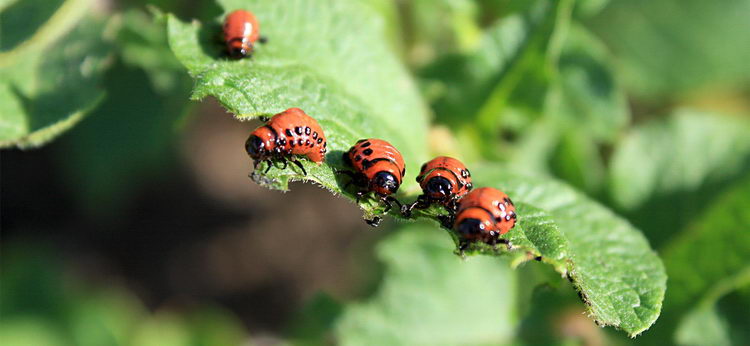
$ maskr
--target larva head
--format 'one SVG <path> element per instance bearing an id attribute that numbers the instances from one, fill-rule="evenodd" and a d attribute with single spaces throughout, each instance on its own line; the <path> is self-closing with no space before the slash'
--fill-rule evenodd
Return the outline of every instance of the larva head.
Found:
<path id="1" fill-rule="evenodd" d="M 388 171 L 381 171 L 376 173 L 370 183 L 370 189 L 375 192 L 381 195 L 390 195 L 394 193 L 398 190 L 400 184 L 398 180 L 394 174 Z"/>
<path id="2" fill-rule="evenodd" d="M 255 160 L 262 160 L 270 156 L 275 148 L 276 134 L 266 126 L 261 126 L 252 132 L 245 145 L 248 155 Z"/>

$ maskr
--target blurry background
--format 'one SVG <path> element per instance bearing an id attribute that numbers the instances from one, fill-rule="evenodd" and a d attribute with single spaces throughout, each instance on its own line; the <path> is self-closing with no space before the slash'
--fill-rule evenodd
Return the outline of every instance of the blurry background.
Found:
<path id="1" fill-rule="evenodd" d="M 504 161 L 534 173 L 561 179 L 618 212 L 643 231 L 665 262 L 670 278 L 663 313 L 655 326 L 634 341 L 611 329 L 600 329 L 583 314 L 584 308 L 572 288 L 544 266 L 531 263 L 511 272 L 500 259 L 473 258 L 463 263 L 452 254 L 449 236 L 425 226 L 387 222 L 377 230 L 366 226 L 354 204 L 311 185 L 295 184 L 290 194 L 258 188 L 247 176 L 252 167 L 242 145 L 256 123 L 238 123 L 215 102 L 188 102 L 192 82 L 168 50 L 163 24 L 149 14 L 148 4 L 186 19 L 215 20 L 223 13 L 212 1 L 122 1 L 98 1 L 76 34 L 95 36 L 86 50 L 100 52 L 102 75 L 79 85 L 92 85 L 92 112 L 73 129 L 38 150 L 5 149 L 1 154 L 1 212 L 0 343 L 7 345 L 212 345 L 300 343 L 419 343 L 438 329 L 446 344 L 587 344 L 668 343 L 717 345 L 750 343 L 747 326 L 750 297 L 750 169 L 750 1 L 648 0 L 577 0 L 555 24 L 537 15 L 539 2 L 491 0 L 360 0 L 385 21 L 388 39 L 417 79 L 434 113 L 433 152 L 462 154 L 469 162 Z M 76 1 L 0 0 L 0 51 L 7 53 L 23 43 L 60 8 Z M 510 43 L 505 20 L 514 14 L 534 25 L 517 69 L 497 71 L 493 65 Z M 451 314 L 463 308 L 477 315 L 477 321 L 454 321 Z M 503 114 L 500 125 L 483 115 L 482 106 Z M 54 100 L 31 100 L 37 110 L 55 106 Z M 501 86 L 493 76 L 510 74 Z"/>

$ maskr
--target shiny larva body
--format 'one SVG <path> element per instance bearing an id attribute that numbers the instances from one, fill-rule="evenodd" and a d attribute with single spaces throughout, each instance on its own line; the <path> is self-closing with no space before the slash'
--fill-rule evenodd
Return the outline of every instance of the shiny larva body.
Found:
<path id="1" fill-rule="evenodd" d="M 440 156 L 429 161 L 422 166 L 419 175 L 416 179 L 423 191 L 425 197 L 431 202 L 435 202 L 446 205 L 461 198 L 469 192 L 473 187 L 470 172 L 462 162 L 456 159 L 450 157 Z"/>
<path id="2" fill-rule="evenodd" d="M 405 164 L 402 155 L 396 148 L 386 141 L 378 139 L 360 139 L 344 156 L 345 162 L 351 165 L 357 175 L 360 175 L 361 180 L 358 185 L 362 186 L 365 182 L 367 190 L 382 196 L 386 196 L 395 193 L 401 184 L 405 170 Z"/>
<path id="3" fill-rule="evenodd" d="M 266 123 L 252 132 L 246 143 L 246 149 L 248 153 L 256 162 L 277 158 L 287 159 L 296 162 L 292 155 L 306 156 L 309 160 L 320 164 L 324 161 L 327 150 L 326 138 L 323 130 L 315 119 L 309 116 L 299 108 L 290 108 L 285 111 L 275 115 Z"/>
<path id="4" fill-rule="evenodd" d="M 388 212 L 392 207 L 391 202 L 396 203 L 400 207 L 404 206 L 391 195 L 397 192 L 402 182 L 405 171 L 405 165 L 402 155 L 396 148 L 386 141 L 378 139 L 361 139 L 348 151 L 343 154 L 343 162 L 351 167 L 354 171 L 338 171 L 343 174 L 348 175 L 351 179 L 344 188 L 352 184 L 360 189 L 357 193 L 357 200 L 372 191 L 386 206 L 384 212 Z M 380 216 L 366 221 L 369 225 L 376 227 L 381 220 Z"/>
<path id="5" fill-rule="evenodd" d="M 236 10 L 227 15 L 223 26 L 224 40 L 226 44 L 227 53 L 233 58 L 242 58 L 253 54 L 254 44 L 261 39 L 260 34 L 260 26 L 258 21 L 253 13 L 245 10 Z"/>
<path id="6" fill-rule="evenodd" d="M 458 234 L 462 241 L 481 241 L 493 245 L 499 242 L 498 236 L 508 232 L 515 226 L 517 218 L 514 206 L 508 195 L 501 191 L 493 188 L 483 187 L 471 191 L 459 201 L 458 208 L 454 222 L 453 228 Z"/>

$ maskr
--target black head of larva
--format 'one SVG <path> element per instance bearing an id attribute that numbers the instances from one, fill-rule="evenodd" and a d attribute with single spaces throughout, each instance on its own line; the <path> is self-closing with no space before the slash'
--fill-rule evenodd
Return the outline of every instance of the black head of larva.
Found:
<path id="1" fill-rule="evenodd" d="M 476 236 L 482 234 L 485 230 L 485 225 L 481 220 L 473 218 L 467 218 L 462 221 L 458 226 L 458 233 L 464 236 L 469 236 L 467 237 Z"/>
<path id="2" fill-rule="evenodd" d="M 445 197 L 450 196 L 452 190 L 452 186 L 451 182 L 447 179 L 440 176 L 437 176 L 430 178 L 425 187 L 425 192 L 431 196 L 440 196 Z"/>
<path id="3" fill-rule="evenodd" d="M 384 195 L 388 195 L 394 193 L 398 190 L 399 186 L 398 180 L 396 178 L 391 172 L 381 171 L 376 174 L 373 178 L 372 182 L 372 186 L 373 190 L 380 194 Z"/>
<path id="4" fill-rule="evenodd" d="M 264 141 L 258 136 L 253 135 L 248 138 L 246 142 L 246 150 L 249 155 L 250 156 L 255 159 L 259 158 L 265 155 L 267 150 L 266 150 Z"/>

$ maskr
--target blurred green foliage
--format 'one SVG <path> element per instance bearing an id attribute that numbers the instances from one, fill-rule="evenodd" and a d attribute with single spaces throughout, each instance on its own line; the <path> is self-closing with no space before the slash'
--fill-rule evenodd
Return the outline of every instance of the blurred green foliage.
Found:
<path id="1" fill-rule="evenodd" d="M 417 167 L 426 150 L 425 140 L 417 134 L 424 131 L 424 110 L 408 78 L 387 47 L 377 21 L 367 22 L 364 7 L 345 5 L 339 1 L 320 1 L 313 5 L 308 4 L 304 12 L 289 12 L 288 8 L 300 8 L 302 4 L 257 1 L 245 3 L 265 22 L 264 32 L 275 39 L 273 46 L 259 46 L 252 59 L 236 62 L 217 56 L 209 36 L 202 34 L 211 24 L 186 24 L 170 17 L 168 25 L 170 46 L 196 80 L 194 98 L 213 96 L 240 118 L 275 114 L 292 105 L 301 107 L 319 121 L 326 130 L 330 154 L 326 163 L 319 166 L 308 162 L 307 174 L 295 173 L 294 167 L 253 174 L 254 180 L 269 187 L 286 190 L 287 180 L 308 180 L 355 199 L 334 172 L 345 167 L 340 164 L 340 156 L 359 138 L 385 138 L 402 150 L 407 167 Z M 516 264 L 537 257 L 552 265 L 580 291 L 592 317 L 602 325 L 613 325 L 632 335 L 637 335 L 653 323 L 660 312 L 665 280 L 663 265 L 638 232 L 597 205 L 558 186 L 519 175 L 498 174 L 504 167 L 487 165 L 473 171 L 476 186 L 497 186 L 511 193 L 519 204 L 520 224 L 507 238 L 516 246 L 512 253 Z M 553 66 L 563 41 L 554 31 L 568 24 L 572 3 L 565 0 L 555 3 L 539 2 L 509 27 L 500 29 L 501 35 L 491 37 L 479 52 L 504 55 L 506 42 L 521 33 L 524 38 L 509 50 L 504 66 L 487 65 L 496 58 L 484 55 L 471 61 L 479 62 L 480 71 L 497 70 L 493 76 L 476 84 L 473 90 L 461 88 L 461 82 L 454 82 L 455 89 L 462 91 L 454 100 L 455 113 L 464 108 L 470 111 L 455 126 L 473 133 L 480 129 L 481 138 L 489 137 L 499 120 L 495 113 L 502 114 L 505 101 L 524 80 L 519 77 L 534 72 L 533 66 L 545 68 Z M 329 23 L 333 29 L 313 31 L 298 23 L 310 15 Z M 566 57 L 566 66 L 585 59 L 570 59 L 571 51 L 580 53 L 580 43 L 573 41 Z M 542 102 L 547 88 L 543 87 L 528 94 L 532 103 Z M 481 253 L 505 255 L 507 251 L 480 248 L 467 254 Z M 478 92 L 481 96 L 473 110 L 465 101 Z M 434 218 L 436 208 L 415 214 Z M 220 2 L 228 9 L 237 8 L 237 1 Z M 407 180 L 401 190 L 412 191 L 413 181 Z M 359 49 L 349 48 L 351 40 L 360 42 Z M 374 212 L 371 203 L 364 203 L 367 214 Z M 562 88 L 568 90 L 581 89 L 571 83 Z M 583 85 L 593 84 L 598 80 L 584 79 Z M 539 79 L 540 84 L 552 85 L 544 79 Z M 380 66 L 376 71 L 363 66 Z M 330 46 L 332 39 L 342 43 Z M 614 92 L 604 89 L 607 97 Z"/>
<path id="2" fill-rule="evenodd" d="M 310 111 L 328 129 L 332 147 L 339 153 L 358 137 L 381 136 L 398 144 L 407 158 L 410 175 L 436 148 L 427 147 L 428 118 L 451 129 L 444 142 L 456 143 L 456 153 L 474 169 L 477 181 L 508 190 L 524 212 L 515 236 L 519 251 L 503 259 L 475 256 L 463 261 L 450 253 L 450 239 L 430 224 L 401 226 L 376 246 L 385 271 L 374 294 L 354 301 L 320 295 L 293 320 L 286 337 L 291 343 L 526 344 L 628 343 L 698 345 L 748 344 L 746 312 L 750 307 L 750 237 L 750 102 L 748 1 L 602 0 L 521 1 L 517 0 L 372 0 L 315 2 L 244 0 L 202 1 L 191 7 L 172 0 L 123 2 L 103 9 L 88 1 L 0 0 L 0 146 L 26 148 L 41 146 L 69 129 L 70 134 L 53 143 L 65 176 L 88 212 L 108 217 L 127 204 L 133 191 L 145 180 L 161 180 L 176 164 L 174 141 L 185 123 L 191 82 L 181 65 L 197 80 L 193 98 L 212 95 L 240 118 L 277 112 L 290 103 Z M 213 306 L 184 310 L 166 307 L 151 314 L 120 282 L 105 287 L 80 281 L 44 245 L 3 243 L 0 294 L 0 340 L 6 345 L 234 345 L 246 340 L 246 333 L 232 314 Z M 224 9 L 242 7 L 258 12 L 271 42 L 259 48 L 254 59 L 237 62 L 220 59 L 221 45 L 211 45 Z M 583 308 L 570 286 L 578 287 L 596 319 L 635 335 L 652 324 L 665 300 L 659 321 L 634 341 L 579 320 Z M 305 166 L 314 180 L 337 192 L 340 184 L 331 172 L 341 162 L 332 157 L 332 166 Z M 271 171 L 267 184 L 281 189 L 300 176 L 292 168 Z M 537 254 L 559 272 L 571 271 L 573 286 L 546 265 L 525 261 Z M 663 268 L 643 237 L 663 256 L 668 279 L 665 297 Z M 416 196 L 416 186 L 410 178 L 402 196 Z M 184 23 L 189 17 L 198 17 L 204 25 Z M 164 16 L 146 2 L 178 16 Z M 471 253 L 495 253 L 481 246 Z M 371 212 L 378 212 L 373 203 L 363 204 Z"/>
<path id="3" fill-rule="evenodd" d="M 206 305 L 195 305 L 188 308 L 176 309 L 165 307 L 152 314 L 132 294 L 112 285 L 82 283 L 64 266 L 57 259 L 60 254 L 44 245 L 29 243 L 3 247 L 2 286 L 0 293 L 0 339 L 4 345 L 76 345 L 80 346 L 121 345 L 145 346 L 152 345 L 238 345 L 247 337 L 238 320 L 222 308 Z"/>

